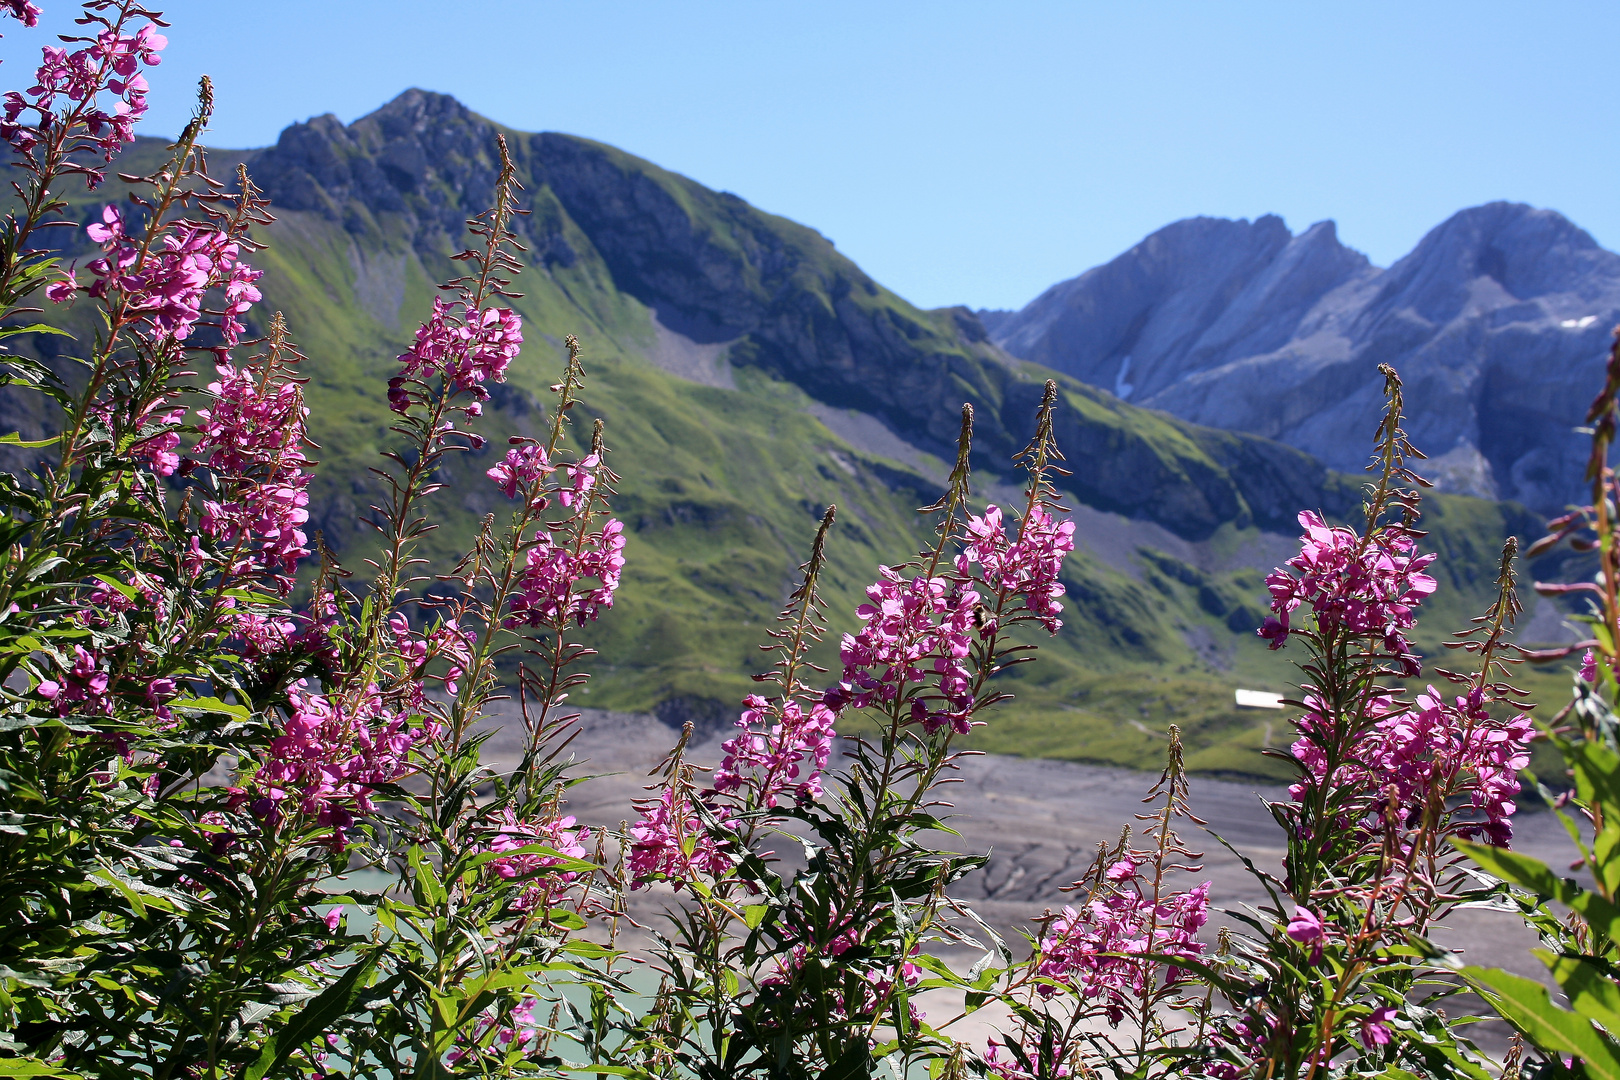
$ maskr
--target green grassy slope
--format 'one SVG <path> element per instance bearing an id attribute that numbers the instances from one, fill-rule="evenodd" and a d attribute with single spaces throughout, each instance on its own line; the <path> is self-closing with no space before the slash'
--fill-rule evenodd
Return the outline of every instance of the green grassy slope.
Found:
<path id="1" fill-rule="evenodd" d="M 503 499 L 482 475 L 510 435 L 539 432 L 567 333 L 581 337 L 588 376 L 580 412 L 604 418 L 613 467 L 625 477 L 615 504 L 629 534 L 627 571 L 617 607 L 583 636 L 602 651 L 583 703 L 722 721 L 748 687 L 770 619 L 785 597 L 825 504 L 840 506 L 825 583 L 834 634 L 817 656 L 828 667 L 877 564 L 907 559 L 931 534 L 913 510 L 939 493 L 927 471 L 837 435 L 813 414 L 818 402 L 873 414 L 922 455 L 947 453 L 962 400 L 978 409 L 978 468 L 991 483 L 1028 435 L 1045 370 L 1000 355 L 963 310 L 920 311 L 872 281 L 815 232 L 602 145 L 565 136 L 508 133 L 525 186 L 527 266 L 518 283 L 527 344 L 481 423 L 491 448 L 446 465 L 429 552 L 446 567 Z M 1281 714 L 1241 712 L 1232 705 L 1233 686 L 1284 691 L 1291 668 L 1252 635 L 1262 613 L 1264 558 L 1301 506 L 1349 511 L 1355 487 L 1296 451 L 1128 406 L 1102 391 L 1063 378 L 1058 434 L 1074 472 L 1068 492 L 1124 541 L 1084 540 L 1064 576 L 1070 597 L 1063 630 L 1007 682 L 1016 695 L 971 742 L 982 749 L 1153 767 L 1169 722 L 1183 727 L 1195 769 L 1267 775 L 1275 769 L 1255 752 Z M 392 440 L 384 386 L 460 240 L 462 220 L 488 200 L 494 127 L 446 98 L 414 92 L 347 129 L 328 116 L 288 130 L 275 149 L 218 155 L 244 161 L 277 202 L 278 222 L 263 231 L 264 314 L 281 309 L 309 358 L 307 395 L 322 463 L 311 491 L 314 522 L 347 565 L 358 568 L 371 540 L 360 521 L 377 492 L 367 470 Z M 1522 511 L 1477 500 L 1441 496 L 1429 504 L 1434 543 L 1447 554 L 1434 612 L 1418 639 L 1430 648 L 1485 605 L 1502 536 L 1531 528 Z M 655 365 L 660 324 L 726 351 L 736 388 L 688 383 Z M 11 400 L 0 407 L 16 427 L 46 423 Z M 143 140 L 125 160 L 150 168 L 161 148 Z M 108 192 L 72 197 L 82 219 L 97 213 Z M 83 335 L 87 310 L 64 316 Z"/>

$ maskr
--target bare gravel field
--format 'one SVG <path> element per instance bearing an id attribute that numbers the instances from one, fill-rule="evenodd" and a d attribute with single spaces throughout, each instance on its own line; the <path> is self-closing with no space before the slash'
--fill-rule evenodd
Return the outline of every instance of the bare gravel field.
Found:
<path id="1" fill-rule="evenodd" d="M 956 891 L 1020 953 L 1020 930 L 1045 909 L 1059 909 L 1072 898 L 1061 890 L 1085 872 L 1100 842 L 1117 840 L 1122 823 L 1131 822 L 1156 776 L 1126 770 L 1057 761 L 982 754 L 963 759 L 956 781 L 941 788 L 960 839 L 941 834 L 942 846 L 991 854 L 988 866 L 958 884 Z M 616 827 L 621 820 L 634 820 L 633 800 L 642 797 L 678 733 L 652 716 L 585 709 L 571 750 L 593 778 L 570 790 L 567 811 L 584 824 Z M 1192 781 L 1191 807 L 1212 829 L 1261 867 L 1280 874 L 1281 836 L 1261 799 L 1283 797 L 1282 789 L 1258 784 L 1199 778 Z M 1528 953 L 1536 941 L 1513 914 L 1470 910 L 1454 913 L 1434 936 L 1438 943 L 1462 951 L 1468 961 L 1507 968 L 1541 979 L 1546 969 Z M 1205 855 L 1201 879 L 1211 880 L 1212 905 L 1225 910 L 1263 903 L 1266 895 L 1237 858 L 1193 825 L 1182 836 Z M 1553 814 L 1543 811 L 1520 811 L 1514 846 L 1559 868 L 1575 858 L 1576 851 Z M 513 765 L 520 753 L 522 728 L 513 708 L 497 703 L 490 725 L 502 728 L 486 745 L 485 760 L 498 767 Z M 677 898 L 666 888 L 636 892 L 630 912 L 641 924 L 657 925 L 660 911 Z M 693 744 L 687 760 L 712 767 L 720 758 L 721 731 Z M 1504 1033 L 1481 1029 L 1481 1044 L 1494 1049 Z M 634 948 L 651 940 L 633 931 L 622 942 Z"/>

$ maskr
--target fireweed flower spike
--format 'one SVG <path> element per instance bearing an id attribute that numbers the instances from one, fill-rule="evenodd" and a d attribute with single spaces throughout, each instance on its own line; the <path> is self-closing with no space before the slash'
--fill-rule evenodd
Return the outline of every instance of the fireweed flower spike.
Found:
<path id="1" fill-rule="evenodd" d="M 1046 476 L 1055 470 L 1050 418 L 1058 392 L 1048 385 L 1030 450 L 1020 456 L 1032 473 L 1030 501 L 1016 529 L 992 538 L 981 520 L 977 541 L 993 564 L 994 592 L 987 592 L 976 562 L 956 558 L 970 542 L 967 505 L 973 410 L 965 406 L 957 459 L 945 496 L 924 511 L 938 515 L 938 542 L 911 563 L 881 568 L 857 614 L 862 626 L 841 639 L 838 683 L 820 692 L 809 686 L 807 652 L 822 631 L 816 585 L 832 515 L 825 515 L 803 577 L 772 633 L 775 666 L 755 679 L 775 687 L 747 697 L 710 789 L 700 790 L 689 765 L 674 762 L 628 835 L 627 874 L 636 885 L 662 876 L 693 893 L 691 918 L 682 919 L 664 962 L 693 972 L 690 989 L 671 990 L 691 1024 L 746 1043 L 772 1059 L 806 1046 L 827 1024 L 875 1039 L 875 1025 L 893 1023 L 904 1039 L 923 1038 L 922 1018 L 907 998 L 923 974 L 919 951 L 928 934 L 957 935 L 945 919 L 944 884 L 975 863 L 955 856 L 923 856 L 917 836 L 927 825 L 932 788 L 955 757 L 950 741 L 973 726 L 975 714 L 1004 695 L 986 685 L 993 673 L 1024 658 L 1024 646 L 1009 646 L 1004 635 L 1011 622 L 1056 618 L 1058 561 L 1073 539 L 1057 520 Z M 758 844 L 770 832 L 808 845 L 814 871 L 786 880 Z M 829 776 L 834 733 L 842 715 L 867 709 L 882 735 L 845 741 L 848 767 Z M 740 979 L 752 988 L 745 1025 L 709 993 Z M 913 898 L 895 896 L 897 881 L 938 881 Z M 525 463 L 510 457 L 491 479 L 508 484 Z M 738 940 L 778 942 L 769 953 Z"/>
<path id="2" fill-rule="evenodd" d="M 1009 1040 L 988 1048 L 985 1063 L 1001 1076 L 1053 1076 L 1085 1054 L 1090 1040 L 1096 1038 L 1096 1049 L 1126 1075 L 1150 1075 L 1155 1050 L 1170 1034 L 1162 1018 L 1177 1004 L 1193 972 L 1175 962 L 1203 963 L 1207 945 L 1198 938 L 1208 921 L 1210 882 L 1175 888 L 1198 870 L 1198 854 L 1185 847 L 1174 829 L 1178 818 L 1198 822 L 1188 811 L 1186 776 L 1178 728 L 1171 727 L 1167 767 L 1145 802 L 1161 804 L 1138 819 L 1148 822 L 1142 847 L 1133 849 L 1128 827 L 1115 845 L 1101 845 L 1088 873 L 1065 891 L 1081 891 L 1086 901 L 1043 915 L 1030 960 L 1011 970 L 1005 999 L 1029 1003 L 1030 1009 L 1015 1008 L 1019 1021 Z"/>
<path id="3" fill-rule="evenodd" d="M 573 816 L 544 817 L 536 821 L 520 820 L 511 806 L 502 811 L 494 837 L 489 842 L 487 850 L 503 856 L 486 864 L 487 872 L 508 880 L 520 880 L 528 882 L 521 894 L 510 903 L 513 911 L 523 913 L 550 908 L 561 892 L 579 880 L 580 874 L 574 870 L 545 875 L 539 872 L 565 864 L 556 856 L 523 850 L 539 845 L 574 859 L 585 859 L 591 835 L 589 828 L 577 827 Z"/>
<path id="4" fill-rule="evenodd" d="M 1436 589 L 1435 578 L 1422 572 L 1437 556 L 1415 553 L 1415 537 L 1397 527 L 1384 528 L 1365 540 L 1351 529 L 1328 527 L 1319 514 L 1302 511 L 1298 519 L 1304 530 L 1301 553 L 1266 578 L 1274 614 L 1258 632 L 1275 649 L 1283 647 L 1291 630 L 1290 617 L 1302 604 L 1309 605 L 1317 626 L 1380 642 L 1407 674 L 1416 674 L 1418 663 L 1404 634 L 1415 624 L 1417 606 Z"/>
<path id="5" fill-rule="evenodd" d="M 324 558 L 314 606 L 275 656 L 307 657 L 322 674 L 322 688 L 299 688 L 283 732 L 243 793 L 247 811 L 282 829 L 308 821 L 331 826 L 329 842 L 364 849 L 380 834 L 401 830 L 390 851 L 414 886 L 399 919 L 454 924 L 491 947 L 469 968 L 469 956 L 395 941 L 390 948 L 441 986 L 561 959 L 569 932 L 602 906 L 600 885 L 586 857 L 592 836 L 561 810 L 566 774 L 556 755 L 573 717 L 556 709 L 586 674 L 570 669 L 591 652 L 564 636 L 611 605 L 623 564 L 623 528 L 604 514 L 615 483 L 598 426 L 587 451 L 570 451 L 564 418 L 584 377 L 573 338 L 551 438 L 543 447 L 515 439 L 511 474 L 491 476 L 518 504 L 505 532 L 488 519 L 469 553 L 419 604 L 409 598 L 422 582 L 415 550 L 429 526 L 424 511 L 438 463 L 451 451 L 482 448 L 483 436 L 457 429 L 462 418 L 480 415 L 487 380 L 500 380 L 522 341 L 517 316 L 495 305 L 517 269 L 510 226 L 518 187 L 504 141 L 495 208 L 470 225 L 479 245 L 457 257 L 471 271 L 446 287 L 389 391 L 404 449 L 386 456 L 393 468 L 380 471 L 390 497 L 375 511 L 384 542 L 369 596 L 357 597 L 343 589 L 341 570 Z M 469 731 L 498 687 L 495 658 L 515 650 L 542 663 L 518 666 L 518 693 L 529 738 L 515 772 L 491 783 L 477 752 L 483 737 Z M 544 1045 L 527 1020 L 534 1004 L 513 990 L 460 1026 L 446 1060 L 486 1064 Z M 375 1006 L 375 1026 L 426 1033 L 440 1023 L 424 998 L 408 996 Z M 383 817 L 375 804 L 383 789 L 396 804 Z M 548 519 L 547 510 L 561 505 L 568 514 Z"/>
<path id="6" fill-rule="evenodd" d="M 697 871 L 719 879 L 734 863 L 721 852 L 734 844 L 747 850 L 763 820 L 759 812 L 775 811 L 790 792 L 796 804 L 810 803 L 822 795 L 822 773 L 830 757 L 837 715 L 802 679 L 809 665 L 805 654 L 823 633 L 817 584 L 825 557 L 825 546 L 837 509 L 829 506 L 824 513 L 807 562 L 800 567 L 801 581 L 778 618 L 779 628 L 769 631 L 776 660 L 771 670 L 755 678 L 775 685 L 778 695 L 748 695 L 736 725 L 742 731 L 722 744 L 723 760 L 705 804 L 715 825 L 707 830 L 695 812 L 681 812 L 696 797 L 688 773 L 672 763 L 658 802 L 648 802 L 631 833 L 633 843 L 630 864 L 634 887 L 658 877 L 682 885 Z"/>
<path id="7" fill-rule="evenodd" d="M 104 28 L 93 36 L 68 37 L 64 44 L 85 46 L 77 49 L 44 46 L 34 85 L 24 92 L 5 93 L 0 138 L 10 143 L 16 152 L 47 166 L 66 150 L 94 146 L 107 161 L 134 138 L 133 125 L 146 113 L 148 86 L 139 69 L 159 65 L 167 40 L 150 21 L 129 34 L 130 23 L 147 15 L 134 2 L 117 5 L 111 18 L 93 14 L 86 22 Z M 7 2 L 0 10 L 33 27 L 40 10 L 29 3 Z M 76 165 L 73 171 L 86 175 L 93 188 L 101 179 L 99 171 Z M 109 111 L 100 96 L 105 92 L 114 96 Z"/>
<path id="8" fill-rule="evenodd" d="M 844 667 L 841 683 L 823 699 L 831 708 L 880 708 L 901 723 L 918 724 L 931 735 L 947 728 L 953 734 L 969 733 L 975 711 L 998 698 L 980 699 L 987 676 L 1019 660 L 1023 647 L 998 645 L 1001 630 L 1013 623 L 1034 619 L 1052 634 L 1060 628 L 1062 585 L 1058 580 L 1064 556 L 1073 549 L 1073 522 L 1056 520 L 1053 511 L 1062 511 L 1048 477 L 1063 473 L 1051 430 L 1057 385 L 1049 381 L 1038 416 L 1035 436 L 1017 458 L 1030 472 L 1025 513 L 1009 540 L 1000 508 L 990 505 L 982 516 L 963 515 L 969 486 L 965 448 L 971 435 L 971 409 L 966 410 L 958 463 L 947 495 L 928 511 L 944 512 L 940 546 L 922 556 L 923 573 L 908 578 L 905 567 L 879 567 L 879 580 L 867 588 L 868 603 L 856 609 L 864 627 L 843 637 L 840 654 Z M 946 543 L 960 539 L 960 551 L 952 560 L 945 557 Z"/>
<path id="9" fill-rule="evenodd" d="M 1532 727 L 1523 715 L 1501 720 L 1492 705 L 1511 702 L 1518 692 L 1505 682 L 1505 641 L 1519 607 L 1513 590 L 1514 541 L 1504 549 L 1496 605 L 1448 646 L 1478 657 L 1479 672 L 1471 677 L 1436 669 L 1438 675 L 1464 685 L 1460 694 L 1443 694 L 1432 686 L 1410 702 L 1381 680 L 1418 676 L 1422 665 L 1409 640 L 1419 606 L 1436 588 L 1416 527 L 1421 480 L 1404 463 L 1416 455 L 1401 429 L 1401 385 L 1393 370 L 1384 369 L 1388 404 L 1365 502 L 1365 530 L 1330 525 L 1317 514 L 1302 514 L 1301 553 L 1267 578 L 1274 615 L 1260 631 L 1276 649 L 1291 641 L 1307 650 L 1296 739 L 1288 756 L 1299 773 L 1288 801 L 1269 805 L 1289 836 L 1284 878 L 1267 886 L 1292 895 L 1292 905 L 1277 899 L 1274 929 L 1252 952 L 1269 976 L 1260 1007 L 1236 995 L 1230 1004 L 1246 1012 L 1246 1031 L 1269 1033 L 1248 1048 L 1234 1027 L 1216 1041 L 1229 1067 L 1260 1057 L 1270 1069 L 1315 1080 L 1341 1052 L 1381 1053 L 1393 1046 L 1387 995 L 1406 994 L 1414 974 L 1376 959 L 1463 901 L 1450 882 L 1461 857 L 1450 840 L 1477 837 L 1505 846 Z M 1305 949 L 1313 975 L 1299 969 L 1299 949 Z"/>
<path id="10" fill-rule="evenodd" d="M 440 287 L 450 298 L 436 297 L 430 317 L 418 328 L 414 346 L 400 357 L 401 373 L 389 382 L 389 406 L 399 417 L 392 429 L 406 440 L 408 451 L 386 455 L 396 468 L 378 472 L 389 493 L 385 504 L 372 507 L 385 542 L 372 587 L 374 594 L 395 604 L 406 591 L 413 552 L 428 524 L 418 514 L 419 502 L 439 488 L 434 476 L 447 453 L 482 448 L 483 437 L 455 429 L 455 417 L 477 415 L 488 396 L 485 381 L 503 381 L 506 368 L 521 346 L 521 321 L 515 312 L 494 306 L 496 300 L 509 294 L 511 277 L 521 269 L 511 223 L 522 211 L 515 205 L 520 188 L 504 136 L 497 136 L 501 167 L 495 184 L 495 206 L 467 223 L 476 245 L 453 257 L 471 271 Z M 366 667 L 384 628 L 380 613 L 368 620 L 355 663 Z"/>
<path id="11" fill-rule="evenodd" d="M 779 693 L 771 696 L 749 695 L 736 725 L 742 732 L 723 744 L 724 760 L 714 775 L 714 789 L 737 800 L 743 810 L 774 810 L 790 789 L 796 803 L 811 803 L 823 795 L 822 773 L 829 761 L 839 712 L 824 700 L 816 700 L 815 692 L 802 678 L 809 666 L 805 653 L 822 636 L 822 603 L 816 588 L 825 558 L 826 541 L 836 515 L 836 506 L 826 508 L 812 546 L 811 557 L 801 568 L 801 583 L 778 618 L 781 628 L 770 631 L 777 659 L 771 670 L 757 680 L 774 683 Z"/>
<path id="12" fill-rule="evenodd" d="M 663 779 L 657 797 L 638 803 L 638 821 L 628 829 L 626 869 L 632 891 L 655 881 L 665 881 L 678 890 L 698 882 L 711 882 L 723 877 L 734 864 L 727 851 L 732 847 L 729 816 L 725 808 L 705 803 L 700 814 L 701 796 L 694 787 L 692 767 L 683 760 L 694 727 L 687 722 L 677 745 L 661 768 Z"/>
<path id="13" fill-rule="evenodd" d="M 259 359 L 240 369 L 226 362 L 217 366 L 218 379 L 207 386 L 210 401 L 197 411 L 199 438 L 192 451 L 198 464 L 212 472 L 218 497 L 204 501 L 200 527 L 219 553 L 229 553 L 225 570 L 230 576 L 264 575 L 283 596 L 291 590 L 297 562 L 310 552 L 304 528 L 308 520 L 307 415 L 296 367 L 304 358 L 288 340 L 285 321 L 279 312 L 272 318 L 267 350 Z"/>
<path id="14" fill-rule="evenodd" d="M 405 717 L 388 711 L 374 689 L 353 703 L 310 692 L 301 686 L 288 692 L 292 711 L 281 735 L 272 741 L 270 757 L 255 776 L 259 797 L 249 808 L 272 828 L 281 822 L 289 805 L 323 826 L 330 826 L 333 845 L 342 851 L 346 832 L 358 815 L 372 812 L 371 792 L 376 786 L 393 783 L 410 770 L 407 761 L 413 739 L 422 737 L 420 731 L 413 733 Z"/>
<path id="15" fill-rule="evenodd" d="M 777 708 L 761 695 L 748 695 L 736 726 L 744 731 L 721 745 L 724 757 L 713 778 L 716 791 L 723 794 L 735 793 L 746 784 L 755 784 L 754 796 L 764 808 L 775 810 L 780 799 L 790 790 L 797 802 L 812 802 L 822 794 L 822 771 L 826 768 L 831 752 L 836 714 L 820 702 L 806 706 L 792 699 Z"/>

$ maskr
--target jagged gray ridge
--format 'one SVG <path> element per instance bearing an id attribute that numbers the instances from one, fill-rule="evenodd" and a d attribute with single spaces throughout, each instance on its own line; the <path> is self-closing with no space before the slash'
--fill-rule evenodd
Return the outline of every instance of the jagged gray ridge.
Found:
<path id="1" fill-rule="evenodd" d="M 1461 211 L 1430 232 L 1409 255 L 1383 270 L 1340 242 L 1332 221 L 1317 223 L 1295 237 L 1275 215 L 1251 221 L 1195 218 L 1168 225 L 1105 265 L 1052 287 L 1020 311 L 983 313 L 994 340 L 1010 352 L 1111 390 L 1121 398 L 1203 424 L 1267 436 L 1303 449 L 1337 470 L 1359 469 L 1382 405 L 1373 374 L 1380 363 L 1394 364 L 1406 382 L 1411 437 L 1431 458 L 1426 469 L 1443 489 L 1513 500 L 1550 512 L 1579 497 L 1586 440 L 1574 430 L 1601 379 L 1609 331 L 1620 318 L 1620 258 L 1557 212 L 1498 201 Z"/>

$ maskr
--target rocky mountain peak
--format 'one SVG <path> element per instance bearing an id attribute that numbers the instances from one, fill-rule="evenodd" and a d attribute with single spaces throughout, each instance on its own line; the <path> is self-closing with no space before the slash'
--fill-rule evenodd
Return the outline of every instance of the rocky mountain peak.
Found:
<path id="1" fill-rule="evenodd" d="M 1554 510 L 1578 494 L 1568 478 L 1580 475 L 1581 440 L 1572 431 L 1601 376 L 1605 336 L 1620 314 L 1620 259 L 1559 213 L 1518 203 L 1497 202 L 1462 210 L 1431 231 L 1409 254 L 1384 271 L 1338 241 L 1332 222 L 1321 222 L 1273 249 L 1251 239 L 1265 220 L 1210 226 L 1195 218 L 1160 231 L 1117 259 L 1054 288 L 1022 311 L 990 320 L 993 339 L 1009 350 L 1195 422 L 1259 434 L 1289 442 L 1343 471 L 1358 469 L 1381 411 L 1376 365 L 1395 365 L 1407 383 L 1408 429 L 1444 489 L 1521 500 L 1538 509 Z M 1134 295 L 1106 284 L 1134 276 L 1155 285 Z M 1105 311 L 1124 309 L 1137 321 L 1125 325 Z M 1206 236 L 1214 251 L 1180 238 Z"/>
<path id="2" fill-rule="evenodd" d="M 420 227 L 459 235 L 465 218 L 488 204 L 499 168 L 493 125 L 450 96 L 412 88 L 349 126 L 329 114 L 286 128 L 275 146 L 258 153 L 253 164 L 254 177 L 277 205 L 290 209 L 316 211 L 357 231 L 363 231 L 371 214 L 396 213 L 415 216 Z"/>
<path id="3" fill-rule="evenodd" d="M 1405 309 L 1434 324 L 1449 321 L 1469 310 L 1500 308 L 1560 293 L 1594 297 L 1620 280 L 1620 257 L 1602 249 L 1590 235 L 1555 211 L 1509 202 L 1497 202 L 1462 210 L 1428 233 L 1411 252 L 1389 269 L 1368 314 L 1375 318 L 1389 311 Z"/>
<path id="4" fill-rule="evenodd" d="M 1273 347 L 1291 335 L 1301 317 L 1322 295 L 1370 269 L 1366 257 L 1340 244 L 1332 222 L 1319 223 L 1296 238 L 1279 216 L 1265 215 L 1253 221 L 1203 217 L 1184 219 L 1159 230 L 1111 262 L 1053 287 L 1015 315 L 988 320 L 995 340 L 1010 352 L 1113 390 L 1121 399 L 1149 399 L 1191 371 L 1221 364 L 1236 354 Z"/>

